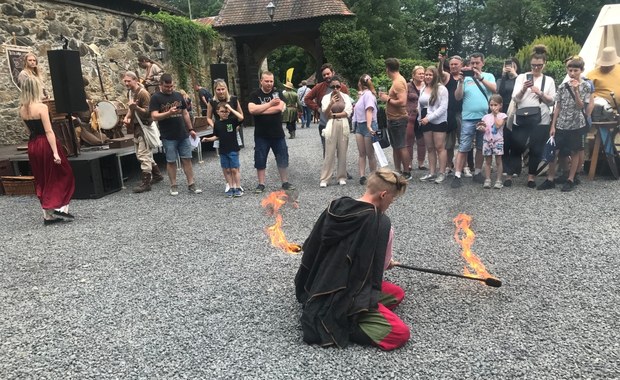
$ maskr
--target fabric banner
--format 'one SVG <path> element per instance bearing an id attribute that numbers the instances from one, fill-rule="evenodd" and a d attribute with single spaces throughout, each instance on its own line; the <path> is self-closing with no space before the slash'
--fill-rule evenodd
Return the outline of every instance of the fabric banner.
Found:
<path id="1" fill-rule="evenodd" d="M 24 66 L 24 58 L 27 53 L 31 52 L 30 48 L 22 46 L 3 44 L 3 47 L 6 53 L 7 60 L 10 73 L 11 79 L 14 85 L 19 89 L 18 80 L 19 73 L 23 70 Z"/>

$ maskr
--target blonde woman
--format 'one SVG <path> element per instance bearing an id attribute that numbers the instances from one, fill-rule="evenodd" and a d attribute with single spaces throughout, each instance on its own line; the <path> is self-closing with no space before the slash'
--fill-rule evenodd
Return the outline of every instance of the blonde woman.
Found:
<path id="1" fill-rule="evenodd" d="M 30 136 L 28 144 L 28 155 L 32 172 L 35 178 L 35 189 L 43 210 L 45 225 L 52 224 L 61 221 L 70 221 L 74 219 L 73 215 L 68 213 L 68 206 L 74 192 L 75 184 L 72 169 L 63 150 L 52 129 L 47 106 L 41 102 L 41 85 L 39 80 L 33 77 L 28 77 L 23 80 L 21 87 L 19 115 L 26 125 Z"/>
<path id="2" fill-rule="evenodd" d="M 323 132 L 325 139 L 325 156 L 320 178 L 320 187 L 326 188 L 333 171 L 334 163 L 336 156 L 338 161 L 336 175 L 339 185 L 346 185 L 347 174 L 346 167 L 346 159 L 348 147 L 349 129 L 348 117 L 352 114 L 352 103 L 350 97 L 340 91 L 342 85 L 339 77 L 333 76 L 329 85 L 332 92 L 323 97 L 321 103 L 321 107 L 328 121 Z"/>
<path id="3" fill-rule="evenodd" d="M 213 128 L 216 121 L 220 119 L 219 115 L 213 110 L 217 110 L 219 103 L 224 102 L 228 104 L 234 110 L 240 115 L 240 118 L 235 116 L 233 112 L 229 113 L 231 118 L 237 118 L 241 123 L 244 119 L 243 111 L 237 97 L 230 94 L 226 82 L 222 79 L 216 79 L 213 85 L 214 95 L 207 105 L 207 123 Z M 231 186 L 228 184 L 233 182 L 233 178 L 228 178 L 226 170 L 223 170 L 224 176 L 226 180 L 225 192 L 229 191 Z M 241 135 L 243 126 L 240 123 L 237 135 L 238 142 L 241 147 L 242 143 Z M 214 148 L 219 148 L 219 141 L 214 141 Z M 240 186 L 241 192 L 243 192 L 243 188 Z"/>
<path id="4" fill-rule="evenodd" d="M 24 66 L 23 70 L 19 74 L 17 80 L 18 80 L 18 84 L 21 88 L 23 82 L 28 78 L 34 78 L 39 80 L 42 93 L 42 99 L 47 99 L 48 95 L 46 89 L 44 88 L 42 78 L 38 66 L 38 59 L 34 53 L 27 53 L 24 57 Z"/>
<path id="5" fill-rule="evenodd" d="M 408 83 L 407 88 L 407 103 L 408 121 L 406 133 L 406 145 L 409 152 L 409 156 L 413 161 L 413 145 L 416 144 L 417 148 L 418 170 L 426 170 L 424 163 L 426 155 L 426 149 L 422 132 L 418 120 L 418 99 L 425 86 L 424 80 L 425 74 L 425 70 L 423 66 L 415 66 L 412 71 L 411 75 L 411 79 Z M 412 161 L 408 164 L 409 172 L 412 170 Z"/>

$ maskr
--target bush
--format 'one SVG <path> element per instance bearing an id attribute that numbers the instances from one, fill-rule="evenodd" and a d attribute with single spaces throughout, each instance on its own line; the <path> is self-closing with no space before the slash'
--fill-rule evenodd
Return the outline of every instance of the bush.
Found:
<path id="1" fill-rule="evenodd" d="M 563 36 L 543 36 L 537 38 L 529 44 L 524 46 L 517 52 L 516 57 L 519 61 L 522 67 L 522 71 L 529 70 L 529 62 L 533 46 L 540 44 L 547 46 L 547 61 L 560 61 L 562 62 L 567 58 L 573 55 L 578 54 L 582 47 L 571 38 Z"/>
<path id="2" fill-rule="evenodd" d="M 348 83 L 356 83 L 361 73 L 368 71 L 370 66 L 369 57 L 372 57 L 369 37 L 366 31 L 356 29 L 355 21 L 350 19 L 337 19 L 324 21 L 320 27 L 321 41 L 326 59 L 338 68 L 338 73 L 346 79 Z"/>

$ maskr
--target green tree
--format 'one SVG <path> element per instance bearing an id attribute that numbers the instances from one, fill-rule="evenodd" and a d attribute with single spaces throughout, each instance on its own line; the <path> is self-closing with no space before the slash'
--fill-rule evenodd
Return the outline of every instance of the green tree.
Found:
<path id="1" fill-rule="evenodd" d="M 348 83 L 356 83 L 358 76 L 365 72 L 368 72 L 372 66 L 371 61 L 373 54 L 370 45 L 370 38 L 365 30 L 356 28 L 354 20 L 348 19 L 330 20 L 323 22 L 320 28 L 321 41 L 326 59 L 338 68 L 338 72 L 348 80 Z"/>
<path id="2" fill-rule="evenodd" d="M 289 68 L 294 68 L 292 82 L 295 87 L 303 80 L 313 74 L 316 68 L 316 63 L 314 59 L 301 48 L 296 46 L 285 46 L 277 49 L 270 53 L 268 57 L 268 67 L 274 74 L 275 81 L 279 84 L 284 84 L 285 80 L 286 72 Z"/>
<path id="3" fill-rule="evenodd" d="M 189 5 L 191 5 L 191 10 L 192 18 L 198 18 L 203 17 L 214 16 L 218 14 L 223 4 L 223 0 L 162 0 L 164 1 L 189 15 Z"/>
<path id="4" fill-rule="evenodd" d="M 412 55 L 405 34 L 405 21 L 400 10 L 402 3 L 398 0 L 345 0 L 346 5 L 357 15 L 356 21 L 357 29 L 366 30 L 369 37 L 371 49 L 375 57 L 404 57 Z"/>

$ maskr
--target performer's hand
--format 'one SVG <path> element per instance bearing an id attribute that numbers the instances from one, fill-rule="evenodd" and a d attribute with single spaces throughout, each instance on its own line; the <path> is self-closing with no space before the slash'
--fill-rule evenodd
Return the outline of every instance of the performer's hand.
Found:
<path id="1" fill-rule="evenodd" d="M 61 164 L 61 159 L 59 155 L 57 154 L 59 153 L 56 153 L 52 156 L 54 156 L 54 163 L 57 164 Z"/>

